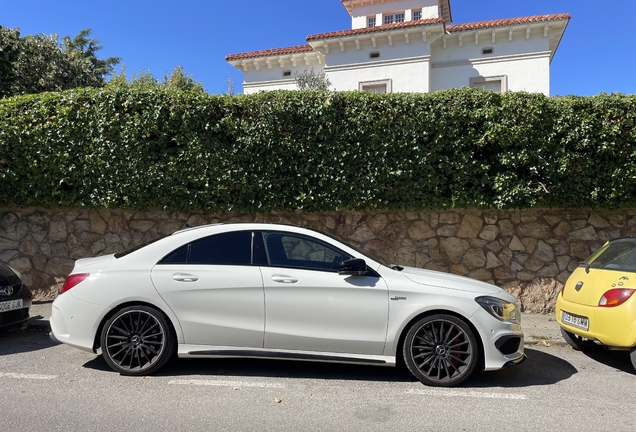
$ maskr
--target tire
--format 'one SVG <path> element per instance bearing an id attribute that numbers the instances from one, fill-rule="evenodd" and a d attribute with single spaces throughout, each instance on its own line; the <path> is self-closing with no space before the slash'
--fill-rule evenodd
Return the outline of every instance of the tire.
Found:
<path id="1" fill-rule="evenodd" d="M 636 347 L 632 347 L 630 351 L 630 359 L 633 367 L 636 369 Z"/>
<path id="2" fill-rule="evenodd" d="M 463 321 L 455 316 L 443 314 L 438 314 L 426 317 L 416 322 L 409 330 L 406 336 L 403 347 L 403 356 L 407 367 L 413 376 L 423 383 L 430 386 L 449 387 L 458 385 L 469 377 L 475 369 L 479 360 L 479 350 L 476 339 L 470 327 Z"/>
<path id="3" fill-rule="evenodd" d="M 597 351 L 601 349 L 602 347 L 591 340 L 583 338 L 579 336 L 565 330 L 566 329 L 561 328 L 561 334 L 564 339 L 573 349 L 585 352 Z"/>
<path id="4" fill-rule="evenodd" d="M 135 376 L 149 375 L 157 371 L 169 361 L 174 355 L 176 346 L 174 337 L 167 319 L 161 312 L 153 308 L 145 306 L 132 306 L 120 310 L 104 324 L 101 336 L 101 342 L 102 356 L 111 368 L 122 375 Z"/>

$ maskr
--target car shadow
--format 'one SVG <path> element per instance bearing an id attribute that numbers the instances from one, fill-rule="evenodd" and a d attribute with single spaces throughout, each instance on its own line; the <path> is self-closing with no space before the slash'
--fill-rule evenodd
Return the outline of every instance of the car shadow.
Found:
<path id="1" fill-rule="evenodd" d="M 405 368 L 383 367 L 344 364 L 280 360 L 237 358 L 203 359 L 184 358 L 184 359 L 175 358 L 154 375 L 159 376 L 167 376 L 176 377 L 197 375 L 198 376 L 258 377 L 279 378 L 296 378 L 334 380 L 393 382 L 403 382 L 416 381 Z M 85 368 L 116 373 L 107 364 L 101 355 L 84 364 Z"/>
<path id="2" fill-rule="evenodd" d="M 629 351 L 615 351 L 603 349 L 598 351 L 587 351 L 582 353 L 591 359 L 607 366 L 632 375 L 636 375 L 636 370 L 632 364 L 630 359 L 630 355 Z"/>
<path id="3" fill-rule="evenodd" d="M 59 344 L 52 341 L 46 332 L 41 330 L 33 330 L 27 329 L 25 330 L 20 327 L 6 329 L 0 330 L 0 356 L 37 351 L 49 348 Z"/>
<path id="4" fill-rule="evenodd" d="M 418 382 L 408 371 L 404 365 L 389 367 L 282 360 L 254 359 L 241 358 L 237 359 L 221 358 L 223 359 L 174 359 L 155 375 L 171 377 L 192 376 L 224 376 L 238 378 L 250 377 L 289 378 L 378 382 Z M 578 371 L 570 363 L 552 355 L 536 350 L 526 349 L 528 359 L 520 365 L 496 371 L 477 372 L 460 386 L 467 388 L 477 388 L 492 387 L 513 388 L 542 385 L 550 385 L 569 378 Z M 87 368 L 114 373 L 102 358 L 99 356 L 83 365 Z"/>
<path id="5" fill-rule="evenodd" d="M 525 347 L 525 353 L 527 358 L 523 363 L 496 371 L 482 372 L 476 373 L 461 386 L 465 387 L 479 388 L 488 387 L 519 388 L 531 386 L 546 386 L 554 384 L 569 378 L 579 371 L 570 363 L 558 357 L 542 351 Z"/>

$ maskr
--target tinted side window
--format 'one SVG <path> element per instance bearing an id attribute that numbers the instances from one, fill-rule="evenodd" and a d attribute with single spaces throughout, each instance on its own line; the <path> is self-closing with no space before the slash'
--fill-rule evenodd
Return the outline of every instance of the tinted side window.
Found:
<path id="1" fill-rule="evenodd" d="M 322 270 L 337 271 L 339 263 L 353 257 L 338 249 L 319 240 L 310 237 L 289 233 L 269 232 L 264 234 L 266 250 L 270 265 L 275 266 Z"/>
<path id="2" fill-rule="evenodd" d="M 187 263 L 187 260 L 189 248 L 190 245 L 188 244 L 177 249 L 169 254 L 160 261 L 160 264 L 182 264 Z"/>
<path id="3" fill-rule="evenodd" d="M 236 232 L 220 234 L 201 239 L 195 242 L 191 243 L 188 264 L 211 264 L 234 265 L 251 265 L 251 253 L 252 231 L 244 231 L 242 232 Z"/>
<path id="4" fill-rule="evenodd" d="M 169 254 L 161 260 L 160 264 L 185 264 L 228 265 L 251 265 L 252 243 L 252 231 L 243 231 L 241 232 L 235 232 L 219 234 L 200 239 L 177 249 Z"/>

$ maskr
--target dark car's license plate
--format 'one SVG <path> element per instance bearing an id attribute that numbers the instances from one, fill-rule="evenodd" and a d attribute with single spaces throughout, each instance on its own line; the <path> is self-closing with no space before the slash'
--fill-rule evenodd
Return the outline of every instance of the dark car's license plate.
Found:
<path id="1" fill-rule="evenodd" d="M 5 312 L 13 310 L 20 309 L 23 307 L 23 301 L 22 299 L 18 299 L 16 300 L 1 302 L 0 303 L 0 312 Z"/>

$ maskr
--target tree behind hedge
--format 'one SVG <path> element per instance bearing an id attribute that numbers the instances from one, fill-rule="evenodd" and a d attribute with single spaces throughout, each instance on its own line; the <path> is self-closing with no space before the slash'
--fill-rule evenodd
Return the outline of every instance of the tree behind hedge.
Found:
<path id="1" fill-rule="evenodd" d="M 80 87 L 101 87 L 109 75 L 114 72 L 114 66 L 120 62 L 119 57 L 98 58 L 97 54 L 102 48 L 97 39 L 90 38 L 91 29 L 82 30 L 74 39 L 66 35 L 60 44 L 58 35 L 29 35 L 21 38 L 19 29 L 10 29 L 0 26 L 0 97 L 37 93 L 49 91 L 60 91 Z"/>

